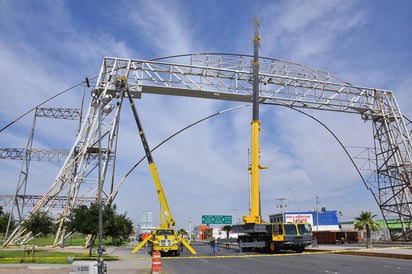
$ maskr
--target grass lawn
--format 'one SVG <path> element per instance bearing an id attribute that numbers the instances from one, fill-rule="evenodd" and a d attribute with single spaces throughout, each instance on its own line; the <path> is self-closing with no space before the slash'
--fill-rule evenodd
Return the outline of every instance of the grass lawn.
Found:
<path id="1" fill-rule="evenodd" d="M 84 236 L 75 236 L 77 237 L 72 237 L 66 240 L 65 243 L 65 247 L 76 246 L 85 246 L 86 244 L 86 240 Z M 44 237 L 40 237 L 36 238 L 35 243 L 35 245 L 41 247 L 48 246 L 52 246 L 54 243 L 54 239 L 55 238 L 46 236 Z M 112 244 L 110 239 L 103 239 L 103 245 L 107 246 L 111 246 Z M 30 240 L 25 243 L 28 247 L 32 245 L 33 245 L 33 240 Z M 0 245 L 3 245 L 4 240 L 0 238 Z"/>
<path id="2" fill-rule="evenodd" d="M 20 250 L 0 250 L 0 264 L 11 264 L 26 263 L 49 264 L 69 264 L 72 262 L 67 259 L 70 257 L 74 260 L 95 260 L 98 258 L 95 256 L 89 257 L 88 254 L 82 253 L 61 252 L 57 251 L 39 250 L 35 251 L 34 256 L 31 253 L 29 254 L 22 249 Z M 103 256 L 105 261 L 116 260 L 119 258 L 116 256 Z"/>
<path id="3" fill-rule="evenodd" d="M 74 260 L 96 260 L 98 255 L 88 256 L 89 250 L 87 249 L 81 253 L 75 253 L 63 251 L 46 249 L 44 247 L 53 245 L 54 237 L 45 237 L 40 237 L 35 239 L 36 250 L 33 257 L 31 253 L 25 252 L 23 245 L 18 249 L 0 249 L 0 264 L 34 263 L 43 264 L 67 264 L 72 263 L 67 259 L 70 257 Z M 85 246 L 86 242 L 85 237 L 81 236 L 70 238 L 65 243 L 65 247 L 76 246 Z M 107 256 L 103 255 L 104 261 L 117 260 L 118 256 Z M 26 248 L 31 250 L 33 243 L 31 240 L 26 243 Z M 111 245 L 111 240 L 105 239 L 102 245 L 107 246 Z M 0 240 L 0 244 L 3 245 L 3 240 Z"/>

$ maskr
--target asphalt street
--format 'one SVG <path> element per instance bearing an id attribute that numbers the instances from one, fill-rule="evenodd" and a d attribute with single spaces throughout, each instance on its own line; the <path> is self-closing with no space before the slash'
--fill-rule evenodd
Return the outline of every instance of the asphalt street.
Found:
<path id="1" fill-rule="evenodd" d="M 163 258 L 162 263 L 164 272 L 168 274 L 179 274 L 194 273 L 198 274 L 241 273 L 286 273 L 290 274 L 313 273 L 333 273 L 337 274 L 344 273 L 372 273 L 376 274 L 383 273 L 412 273 L 412 265 L 410 260 L 405 260 L 367 256 L 345 256 L 344 253 L 338 253 L 336 245 L 329 248 L 336 248 L 332 250 L 313 252 L 305 252 L 301 254 L 290 252 L 286 252 L 279 254 L 270 254 L 240 253 L 237 248 L 227 250 L 222 245 L 217 251 L 216 255 L 212 257 L 209 245 L 194 245 L 198 253 L 197 257 L 186 254 L 178 258 L 167 257 Z M 347 246 L 339 246 L 341 252 L 351 248 L 360 249 L 359 245 L 355 247 Z M 384 252 L 376 248 L 375 253 Z M 389 250 L 393 252 L 397 252 L 394 248 Z M 412 250 L 405 249 L 410 253 Z"/>
<path id="2" fill-rule="evenodd" d="M 412 265 L 410 261 L 405 260 L 358 256 L 347 256 L 332 254 L 324 254 L 306 253 L 308 254 L 278 255 L 254 255 L 239 257 L 226 258 L 217 256 L 213 258 L 212 257 L 191 259 L 192 258 L 164 259 L 162 263 L 165 273 L 172 274 L 208 274 L 212 273 L 216 274 L 225 273 L 276 273 L 299 274 L 303 273 L 307 274 L 318 273 L 349 273 L 372 273 L 376 274 L 401 273 L 412 273 Z"/>
<path id="3" fill-rule="evenodd" d="M 177 274 L 194 273 L 198 274 L 241 273 L 287 273 L 291 274 L 298 273 L 372 273 L 376 274 L 383 273 L 412 273 L 412 245 L 397 246 L 385 245 L 378 245 L 373 249 L 366 249 L 361 245 L 324 245 L 308 248 L 306 252 L 299 254 L 292 252 L 286 252 L 279 254 L 260 254 L 252 252 L 241 253 L 236 246 L 226 249 L 224 245 L 218 246 L 214 257 L 211 253 L 210 247 L 207 243 L 193 242 L 193 246 L 198 254 L 192 255 L 185 248 L 179 257 L 162 257 L 163 274 Z M 136 254 L 130 254 L 137 243 L 132 243 L 127 246 L 107 248 L 107 255 L 119 256 L 119 260 L 107 262 L 109 274 L 134 274 L 141 273 L 146 274 L 151 273 L 151 258 L 144 248 Z M 9 274 L 13 273 L 46 274 L 69 273 L 70 265 L 10 264 L 1 264 L 0 273 Z M 60 251 L 74 251 L 67 248 Z"/>

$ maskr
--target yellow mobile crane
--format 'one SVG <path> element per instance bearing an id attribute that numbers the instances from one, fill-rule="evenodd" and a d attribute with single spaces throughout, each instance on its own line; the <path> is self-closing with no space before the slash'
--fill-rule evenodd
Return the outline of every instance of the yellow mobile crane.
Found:
<path id="1" fill-rule="evenodd" d="M 182 236 L 177 234 L 177 231 L 172 227 L 175 226 L 175 222 L 173 218 L 161 183 L 160 178 L 147 141 L 135 106 L 130 92 L 126 84 L 126 78 L 122 77 L 117 84 L 117 88 L 123 89 L 129 100 L 130 104 L 139 132 L 140 137 L 146 156 L 154 183 L 161 207 L 160 214 L 160 227 L 153 230 L 151 234 L 148 236 L 132 250 L 133 255 L 149 241 L 151 248 L 150 254 L 154 251 L 159 251 L 162 255 L 169 254 L 176 256 L 180 256 L 180 247 L 182 243 L 192 254 L 196 254 L 196 252 Z"/>
<path id="2" fill-rule="evenodd" d="M 259 171 L 268 167 L 260 165 L 260 146 L 259 142 L 260 136 L 259 103 L 259 59 L 258 50 L 260 41 L 260 37 L 258 29 L 259 25 L 258 19 L 254 19 L 254 49 L 253 72 L 252 122 L 251 123 L 252 128 L 251 159 L 250 174 L 251 178 L 249 215 L 243 217 L 243 224 L 233 226 L 232 230 L 239 233 L 238 243 L 241 250 L 246 250 L 250 249 L 272 253 L 278 252 L 283 249 L 294 250 L 297 252 L 301 252 L 312 242 L 312 238 L 310 224 L 306 223 L 287 223 L 283 222 L 277 223 L 266 223 L 262 221 L 261 212 Z"/>

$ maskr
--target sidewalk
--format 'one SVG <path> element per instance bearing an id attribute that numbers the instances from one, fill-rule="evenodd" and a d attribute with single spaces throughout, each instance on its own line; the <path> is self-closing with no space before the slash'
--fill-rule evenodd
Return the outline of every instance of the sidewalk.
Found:
<path id="1" fill-rule="evenodd" d="M 116 247 L 108 247 L 106 251 L 107 255 L 119 256 L 121 258 L 116 261 L 107 261 L 108 273 L 113 274 L 147 274 L 151 273 L 151 263 L 152 265 L 151 257 L 144 253 L 139 253 L 135 255 L 131 254 L 130 251 L 121 249 Z M 69 273 L 71 264 L 0 264 L 0 274 L 12 274 L 16 273 L 27 274 L 56 274 Z M 65 248 L 62 252 L 78 251 L 78 249 Z"/>
<path id="2" fill-rule="evenodd" d="M 66 264 L 52 264 L 48 265 L 42 264 L 0 264 L 0 274 L 13 274 L 17 273 L 26 274 L 53 274 L 70 273 L 70 265 Z M 113 274 L 147 274 L 151 273 L 151 260 L 138 258 L 133 261 L 129 261 L 125 262 L 124 260 L 115 261 L 111 262 L 107 262 L 108 269 L 108 273 Z"/>
<path id="3" fill-rule="evenodd" d="M 0 264 L 0 274 L 13 274 L 17 273 L 28 274 L 55 274 L 70 273 L 70 264 L 52 264 L 48 265 L 44 264 Z M 108 267 L 108 273 L 113 274 L 147 274 L 151 273 L 151 259 L 139 258 L 132 260 L 124 260 L 112 261 L 106 262 Z"/>
<path id="4" fill-rule="evenodd" d="M 136 254 L 131 254 L 130 250 L 126 250 L 114 247 L 109 247 L 106 251 L 107 255 L 119 256 L 120 259 L 116 261 L 111 261 L 107 262 L 108 269 L 108 273 L 112 274 L 134 274 L 138 273 L 142 274 L 151 273 L 152 260 L 151 255 L 140 252 Z"/>

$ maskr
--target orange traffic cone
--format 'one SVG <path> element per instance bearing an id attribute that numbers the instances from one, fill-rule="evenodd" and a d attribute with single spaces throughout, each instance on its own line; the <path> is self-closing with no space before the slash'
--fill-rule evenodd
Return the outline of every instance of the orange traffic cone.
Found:
<path id="1" fill-rule="evenodd" d="M 160 251 L 153 251 L 152 254 L 152 274 L 161 274 L 162 270 L 161 259 L 161 255 Z"/>

